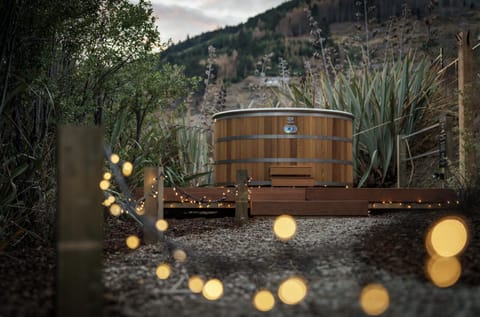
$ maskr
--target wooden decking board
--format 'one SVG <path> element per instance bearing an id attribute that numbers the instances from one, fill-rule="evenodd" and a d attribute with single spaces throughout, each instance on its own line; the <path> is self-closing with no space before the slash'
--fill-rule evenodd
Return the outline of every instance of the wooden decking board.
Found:
<path id="1" fill-rule="evenodd" d="M 342 188 L 306 188 L 306 200 L 341 200 L 345 199 L 358 200 L 366 200 L 370 202 L 438 202 L 456 201 L 457 197 L 454 191 L 449 189 L 431 189 L 403 188 L 399 189 L 395 188 L 352 188 L 348 189 Z"/>
<path id="2" fill-rule="evenodd" d="M 428 209 L 453 208 L 458 198 L 453 190 L 445 189 L 427 189 L 365 188 L 359 189 L 309 187 L 310 188 L 274 187 L 250 187 L 249 190 L 251 215 L 278 215 L 278 210 L 295 215 L 366 215 L 368 210 L 397 209 L 409 210 L 409 204 L 412 209 Z M 182 203 L 180 191 L 184 191 L 190 195 L 207 202 L 219 199 L 226 195 L 226 199 L 222 201 L 220 206 L 214 203 L 209 208 L 221 209 L 235 208 L 235 188 L 231 187 L 224 188 L 218 187 L 205 187 L 203 188 L 183 188 L 179 190 L 179 194 L 175 196 L 175 191 L 171 188 L 165 188 L 164 199 L 166 209 L 185 208 L 199 208 L 198 205 Z M 143 196 L 143 190 L 136 190 L 134 195 L 137 199 Z M 201 207 L 208 210 L 206 202 Z"/>
<path id="3" fill-rule="evenodd" d="M 292 201 L 252 200 L 250 214 L 252 216 L 271 216 L 285 214 L 297 216 L 368 216 L 368 201 L 363 200 L 361 201 L 332 201 Z"/>
<path id="4" fill-rule="evenodd" d="M 235 202 L 235 188 L 208 188 L 184 188 L 177 190 L 177 195 L 173 188 L 164 188 L 164 198 L 165 202 L 181 202 L 181 196 L 186 196 L 180 192 L 183 191 L 196 198 L 196 199 L 213 200 L 217 200 L 223 198 L 225 193 L 226 202 Z"/>
<path id="5" fill-rule="evenodd" d="M 250 196 L 252 201 L 255 200 L 299 200 L 303 201 L 306 200 L 305 188 L 283 188 L 261 187 L 259 188 L 253 187 L 250 190 Z"/>

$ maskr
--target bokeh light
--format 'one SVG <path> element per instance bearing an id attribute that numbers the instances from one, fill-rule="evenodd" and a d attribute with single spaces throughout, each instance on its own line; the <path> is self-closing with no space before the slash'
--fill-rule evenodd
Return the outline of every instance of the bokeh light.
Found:
<path id="1" fill-rule="evenodd" d="M 454 285 L 459 279 L 461 275 L 462 270 L 460 262 L 456 257 L 444 257 L 434 256 L 429 258 L 426 265 L 426 271 L 427 275 L 434 285 L 440 288 L 445 288 Z"/>
<path id="2" fill-rule="evenodd" d="M 468 239 L 468 232 L 466 224 L 460 217 L 453 216 L 449 216 L 441 219 L 432 226 L 428 232 L 426 238 L 426 242 L 425 242 L 428 253 L 432 256 L 451 257 L 458 255 L 465 249 Z"/>
<path id="3" fill-rule="evenodd" d="M 100 181 L 99 185 L 100 189 L 104 191 L 108 189 L 110 186 L 110 181 L 103 179 L 104 180 Z"/>
<path id="4" fill-rule="evenodd" d="M 188 285 L 189 289 L 194 293 L 201 293 L 203 289 L 204 285 L 204 281 L 200 276 L 196 275 L 189 277 Z"/>
<path id="5" fill-rule="evenodd" d="M 282 215 L 277 217 L 275 221 L 273 226 L 273 230 L 278 239 L 282 241 L 287 241 L 291 239 L 292 239 L 296 232 L 296 222 L 294 218 L 292 216 L 288 215 Z"/>
<path id="6" fill-rule="evenodd" d="M 278 295 L 281 301 L 286 304 L 291 305 L 295 305 L 299 303 L 306 297 L 308 289 L 306 283 L 302 278 L 298 277 L 291 277 L 281 283 L 278 290 Z"/>
<path id="7" fill-rule="evenodd" d="M 140 243 L 140 239 L 136 236 L 134 235 L 130 235 L 132 236 L 127 237 L 126 242 L 127 247 L 131 249 L 135 249 L 139 247 Z"/>
<path id="8" fill-rule="evenodd" d="M 173 251 L 173 258 L 178 262 L 185 262 L 187 258 L 187 254 L 184 250 L 180 249 L 177 249 Z"/>
<path id="9" fill-rule="evenodd" d="M 273 295 L 270 291 L 266 290 L 259 290 L 254 296 L 253 300 L 253 304 L 256 309 L 260 311 L 265 312 L 272 310 L 275 304 L 275 299 Z"/>
<path id="10" fill-rule="evenodd" d="M 110 160 L 113 164 L 117 164 L 120 160 L 120 158 L 117 154 L 113 153 L 115 154 L 111 154 L 110 159 Z"/>
<path id="11" fill-rule="evenodd" d="M 110 180 L 112 176 L 113 175 L 109 172 L 105 172 L 103 175 L 103 179 L 108 180 Z"/>
<path id="12" fill-rule="evenodd" d="M 172 272 L 171 267 L 168 263 L 163 263 L 159 265 L 158 266 L 156 270 L 156 276 L 160 279 L 164 280 L 168 279 L 171 273 Z"/>
<path id="13" fill-rule="evenodd" d="M 224 290 L 222 282 L 218 279 L 209 279 L 205 284 L 203 288 L 202 293 L 205 298 L 209 300 L 216 300 L 220 299 L 223 295 Z"/>
<path id="14" fill-rule="evenodd" d="M 133 167 L 132 163 L 131 163 L 127 161 L 122 164 L 122 174 L 127 177 L 131 175 L 133 171 Z"/>
<path id="15" fill-rule="evenodd" d="M 155 225 L 157 230 L 162 232 L 167 230 L 168 228 L 168 222 L 166 220 L 162 219 L 161 219 L 157 221 Z"/>
<path id="16" fill-rule="evenodd" d="M 383 313 L 388 309 L 390 301 L 388 292 L 384 286 L 380 284 L 370 284 L 363 288 L 360 297 L 360 304 L 363 311 L 367 314 L 371 316 L 377 316 Z"/>
<path id="17" fill-rule="evenodd" d="M 122 207 L 121 209 L 120 205 L 116 204 L 112 204 L 109 209 L 111 214 L 116 217 L 120 216 L 122 212 Z"/>
<path id="18" fill-rule="evenodd" d="M 139 204 L 141 205 L 136 206 L 135 210 L 136 214 L 140 215 L 141 216 L 145 214 L 145 209 L 143 204 Z"/>
<path id="19" fill-rule="evenodd" d="M 104 200 L 103 205 L 107 207 L 110 207 L 115 201 L 116 200 L 114 196 L 110 195 L 107 199 Z"/>

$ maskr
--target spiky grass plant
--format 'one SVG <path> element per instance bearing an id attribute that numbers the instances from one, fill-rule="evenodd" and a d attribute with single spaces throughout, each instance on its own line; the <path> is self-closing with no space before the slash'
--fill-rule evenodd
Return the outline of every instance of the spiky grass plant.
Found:
<path id="1" fill-rule="evenodd" d="M 383 69 L 373 70 L 356 70 L 351 65 L 348 74 L 337 73 L 334 80 L 330 81 L 323 73 L 318 76 L 318 92 L 313 100 L 298 87 L 292 86 L 290 92 L 290 97 L 297 103 L 310 107 L 314 105 L 319 105 L 323 108 L 346 111 L 354 114 L 354 136 L 353 140 L 354 158 L 354 169 L 359 187 L 365 184 L 383 186 L 394 182 L 395 176 L 396 136 L 400 134 L 410 134 L 417 128 L 419 123 L 435 96 L 440 81 L 435 68 L 426 58 L 418 58 L 411 52 L 403 59 L 393 60 L 385 64 Z"/>

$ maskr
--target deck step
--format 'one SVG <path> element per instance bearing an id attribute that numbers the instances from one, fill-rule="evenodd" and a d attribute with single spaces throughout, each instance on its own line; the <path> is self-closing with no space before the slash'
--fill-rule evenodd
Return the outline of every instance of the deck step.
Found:
<path id="1" fill-rule="evenodd" d="M 306 176 L 311 177 L 312 175 L 312 167 L 310 166 L 271 166 L 269 172 L 270 176 Z"/>
<path id="2" fill-rule="evenodd" d="M 288 176 L 279 177 L 277 176 L 272 176 L 271 179 L 271 185 L 274 187 L 312 187 L 316 184 L 314 179 L 310 177 Z"/>
<path id="3" fill-rule="evenodd" d="M 336 200 L 322 201 L 309 201 L 287 200 L 277 201 L 279 200 L 252 200 L 251 204 L 250 215 L 255 216 L 272 216 L 286 214 L 297 216 L 368 216 L 368 201 L 364 200 L 334 201 Z"/>

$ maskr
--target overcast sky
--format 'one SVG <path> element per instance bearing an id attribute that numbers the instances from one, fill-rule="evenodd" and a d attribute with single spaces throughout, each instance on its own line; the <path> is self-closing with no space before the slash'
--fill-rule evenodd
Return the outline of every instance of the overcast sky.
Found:
<path id="1" fill-rule="evenodd" d="M 245 22 L 251 17 L 277 6 L 287 0 L 151 0 L 157 21 L 156 22 L 161 35 L 162 41 L 166 41 L 171 38 L 175 43 L 186 38 L 188 33 L 190 37 L 228 25 L 236 25 L 240 23 Z"/>

